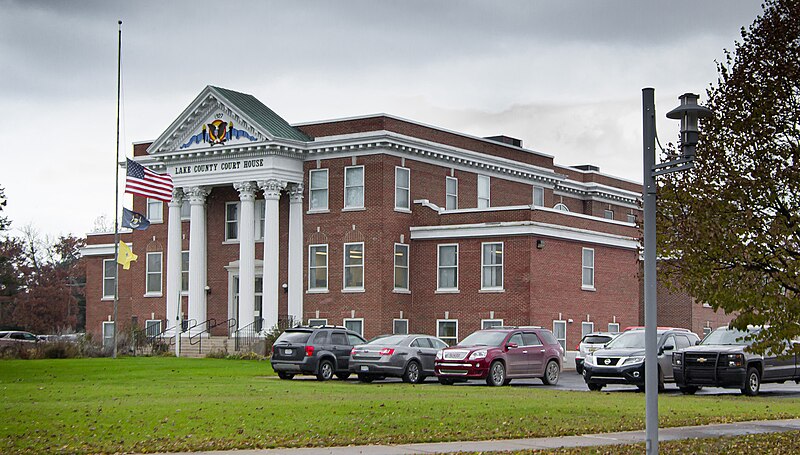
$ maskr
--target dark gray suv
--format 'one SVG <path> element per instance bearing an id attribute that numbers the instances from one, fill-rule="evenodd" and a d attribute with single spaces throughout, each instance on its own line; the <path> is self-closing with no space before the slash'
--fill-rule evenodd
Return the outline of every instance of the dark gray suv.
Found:
<path id="1" fill-rule="evenodd" d="M 281 379 L 292 379 L 296 374 L 315 375 L 319 381 L 329 380 L 335 375 L 340 379 L 345 379 L 350 376 L 349 367 L 350 354 L 353 346 L 363 344 L 367 342 L 358 334 L 341 326 L 321 326 L 319 327 L 299 327 L 288 329 L 275 341 L 272 348 L 271 365 Z"/>

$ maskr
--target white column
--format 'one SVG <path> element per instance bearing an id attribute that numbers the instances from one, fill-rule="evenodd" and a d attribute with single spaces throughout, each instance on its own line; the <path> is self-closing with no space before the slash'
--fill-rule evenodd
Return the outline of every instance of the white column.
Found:
<path id="1" fill-rule="evenodd" d="M 188 314 L 191 324 L 205 322 L 207 318 L 206 287 L 207 283 L 206 219 L 205 200 L 210 191 L 204 187 L 190 187 L 188 191 L 191 209 L 190 221 L 189 266 L 189 303 Z M 202 325 L 198 330 L 203 330 Z"/>
<path id="2" fill-rule="evenodd" d="M 302 202 L 303 198 L 303 186 L 301 182 L 293 186 L 289 193 L 290 199 L 289 222 L 288 257 L 288 316 L 293 324 L 302 324 L 303 318 L 303 259 L 304 255 Z"/>
<path id="3" fill-rule="evenodd" d="M 182 248 L 181 227 L 181 208 L 184 198 L 184 194 L 182 188 L 174 188 L 172 200 L 168 204 L 168 223 L 167 246 L 166 281 L 166 322 L 165 329 L 181 323 L 177 318 L 177 314 L 180 303 L 181 281 Z"/>
<path id="4" fill-rule="evenodd" d="M 280 193 L 285 184 L 277 180 L 270 180 L 259 182 L 259 186 L 264 191 L 265 203 L 264 251 L 263 272 L 262 316 L 264 320 L 263 328 L 270 331 L 278 322 L 279 260 L 279 205 Z"/>
<path id="5" fill-rule="evenodd" d="M 239 330 L 255 322 L 255 240 L 255 192 L 258 186 L 253 182 L 234 183 L 234 188 L 239 192 L 241 204 L 239 228 L 239 246 L 240 250 L 239 267 L 239 292 L 237 322 Z"/>

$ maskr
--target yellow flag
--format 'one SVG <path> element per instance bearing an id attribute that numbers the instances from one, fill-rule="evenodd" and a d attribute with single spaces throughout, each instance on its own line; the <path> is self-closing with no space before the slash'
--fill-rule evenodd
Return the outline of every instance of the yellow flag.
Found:
<path id="1" fill-rule="evenodd" d="M 124 241 L 120 241 L 119 245 L 118 258 L 117 262 L 122 265 L 124 270 L 128 270 L 130 267 L 130 262 L 137 260 L 138 256 L 134 254 Z"/>

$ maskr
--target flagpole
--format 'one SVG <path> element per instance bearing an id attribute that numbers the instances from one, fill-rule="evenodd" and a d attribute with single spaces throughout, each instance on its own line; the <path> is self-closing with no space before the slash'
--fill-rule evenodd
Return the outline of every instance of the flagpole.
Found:
<path id="1" fill-rule="evenodd" d="M 120 121 L 121 74 L 121 29 L 122 21 L 118 20 L 118 70 L 117 93 L 117 116 L 116 139 L 115 181 L 115 206 L 114 229 L 114 235 L 115 255 L 114 259 L 115 269 L 115 284 L 113 310 L 113 358 L 117 359 L 118 305 L 119 275 L 119 243 L 120 239 L 118 218 L 119 216 L 119 151 Z"/>

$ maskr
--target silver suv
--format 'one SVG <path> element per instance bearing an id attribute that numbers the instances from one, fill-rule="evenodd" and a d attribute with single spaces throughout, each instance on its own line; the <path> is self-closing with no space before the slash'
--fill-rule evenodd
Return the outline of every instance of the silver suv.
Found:
<path id="1" fill-rule="evenodd" d="M 578 346 L 578 352 L 575 359 L 576 370 L 578 374 L 583 374 L 584 360 L 587 355 L 592 353 L 599 349 L 601 349 L 609 342 L 619 335 L 619 332 L 594 332 L 584 335 Z"/>

